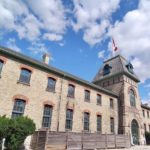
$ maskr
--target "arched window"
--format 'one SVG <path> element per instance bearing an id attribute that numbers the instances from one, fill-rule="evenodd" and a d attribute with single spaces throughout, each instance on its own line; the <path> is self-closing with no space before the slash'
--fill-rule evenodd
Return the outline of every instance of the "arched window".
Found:
<path id="1" fill-rule="evenodd" d="M 135 107 L 136 105 L 135 98 L 135 94 L 133 90 L 132 89 L 129 91 L 130 101 L 130 105 Z"/>
<path id="2" fill-rule="evenodd" d="M 19 81 L 23 83 L 29 84 L 30 82 L 31 75 L 31 71 L 27 69 L 23 68 L 22 67 Z"/>
<path id="3" fill-rule="evenodd" d="M 73 110 L 71 109 L 67 109 L 66 114 L 66 127 L 64 127 L 68 130 L 72 130 L 73 120 Z"/>
<path id="4" fill-rule="evenodd" d="M 109 66 L 109 64 L 106 64 L 103 69 L 103 74 L 104 76 L 109 74 L 110 73 L 110 69 L 113 67 Z"/>
<path id="5" fill-rule="evenodd" d="M 75 86 L 71 84 L 69 84 L 68 87 L 68 95 L 66 96 L 73 98 L 74 98 L 75 90 Z"/>
<path id="6" fill-rule="evenodd" d="M 56 79 L 49 77 L 48 79 L 47 90 L 51 92 L 55 92 L 56 80 Z"/>
<path id="7" fill-rule="evenodd" d="M 88 112 L 84 112 L 84 129 L 85 131 L 89 131 L 90 121 L 90 114 Z"/>
<path id="8" fill-rule="evenodd" d="M 14 105 L 12 113 L 12 118 L 17 118 L 15 117 L 22 116 L 24 113 L 25 105 L 25 101 L 21 99 L 16 99 L 14 103 Z"/>
<path id="9" fill-rule="evenodd" d="M 4 62 L 2 60 L 1 59 L 0 62 L 0 75 L 3 67 Z"/>
<path id="10" fill-rule="evenodd" d="M 45 105 L 44 107 L 43 114 L 42 127 L 45 128 L 50 128 L 51 124 L 52 113 L 53 107 L 49 105 Z"/>

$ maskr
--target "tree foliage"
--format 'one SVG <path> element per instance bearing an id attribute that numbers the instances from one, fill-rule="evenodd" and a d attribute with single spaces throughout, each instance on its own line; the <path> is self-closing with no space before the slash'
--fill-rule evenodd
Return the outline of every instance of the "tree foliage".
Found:
<path id="1" fill-rule="evenodd" d="M 5 144 L 6 148 L 9 150 L 18 150 L 21 146 L 23 143 L 25 139 L 28 135 L 33 134 L 33 133 L 35 130 L 35 124 L 30 118 L 21 116 L 13 119 L 6 118 L 6 116 L 2 116 L 1 118 L 0 116 L 0 140 L 2 144 L 2 139 L 4 138 L 6 139 Z"/>

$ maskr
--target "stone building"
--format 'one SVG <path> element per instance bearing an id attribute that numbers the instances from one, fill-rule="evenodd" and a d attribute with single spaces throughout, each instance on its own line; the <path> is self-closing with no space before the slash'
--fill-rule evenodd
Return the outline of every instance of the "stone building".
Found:
<path id="1" fill-rule="evenodd" d="M 43 62 L 38 61 L 6 48 L 2 47 L 0 49 L 0 115 L 5 115 L 9 117 L 16 117 L 22 115 L 27 116 L 34 120 L 37 129 L 48 129 L 52 131 L 87 132 L 103 134 L 126 134 L 131 135 L 134 144 L 144 144 L 145 140 L 145 131 L 150 131 L 150 119 L 149 117 L 150 107 L 146 105 L 141 104 L 138 88 L 139 79 L 134 73 L 132 64 L 127 61 L 126 59 L 119 55 L 116 56 L 104 62 L 104 64 L 98 72 L 92 83 L 48 65 L 49 57 L 47 54 L 43 56 Z"/>

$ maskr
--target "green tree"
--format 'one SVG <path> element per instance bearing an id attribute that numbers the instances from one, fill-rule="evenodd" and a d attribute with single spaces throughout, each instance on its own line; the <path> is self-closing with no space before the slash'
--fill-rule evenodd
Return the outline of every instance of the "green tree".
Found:
<path id="1" fill-rule="evenodd" d="M 3 139 L 1 138 L 6 138 L 6 140 L 5 145 L 8 150 L 18 150 L 22 145 L 25 139 L 28 135 L 33 134 L 33 133 L 35 130 L 35 123 L 30 118 L 21 116 L 19 117 L 17 117 L 13 119 L 9 119 L 4 116 L 2 117 L 0 117 L 0 130 L 1 140 Z M 2 130 L 4 129 L 5 131 Z M 5 126 L 6 124 L 6 128 Z"/>

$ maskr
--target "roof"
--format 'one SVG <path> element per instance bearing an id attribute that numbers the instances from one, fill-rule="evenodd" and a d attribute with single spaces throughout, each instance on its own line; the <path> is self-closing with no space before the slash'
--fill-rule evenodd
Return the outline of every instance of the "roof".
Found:
<path id="1" fill-rule="evenodd" d="M 129 63 L 130 62 L 126 60 L 123 56 L 119 55 L 118 55 L 105 61 L 104 62 L 102 68 L 100 68 L 100 69 L 95 77 L 93 81 L 95 83 L 101 80 L 103 80 L 109 78 L 113 76 L 115 76 L 119 74 L 124 74 L 131 78 L 135 81 L 138 82 L 140 81 L 134 71 L 132 74 L 128 69 L 127 66 Z M 110 66 L 111 67 L 110 72 L 109 74 L 105 75 L 103 75 L 103 69 L 106 64 Z"/>
<path id="2" fill-rule="evenodd" d="M 44 63 L 40 61 L 38 61 L 30 57 L 28 57 L 18 52 L 12 50 L 8 48 L 2 47 L 0 45 L 0 55 L 3 55 L 10 58 L 15 60 L 16 61 L 27 64 L 27 65 L 35 67 L 48 73 L 51 73 L 66 79 L 72 80 L 80 84 L 82 84 L 98 91 L 99 92 L 100 92 L 116 97 L 117 97 L 119 96 L 115 93 L 109 90 L 105 89 L 90 82 L 73 75 L 69 73 L 63 71 L 51 66 Z"/>
<path id="3" fill-rule="evenodd" d="M 141 107 L 146 109 L 149 110 L 150 110 L 150 106 L 149 108 L 148 104 L 141 104 Z"/>

